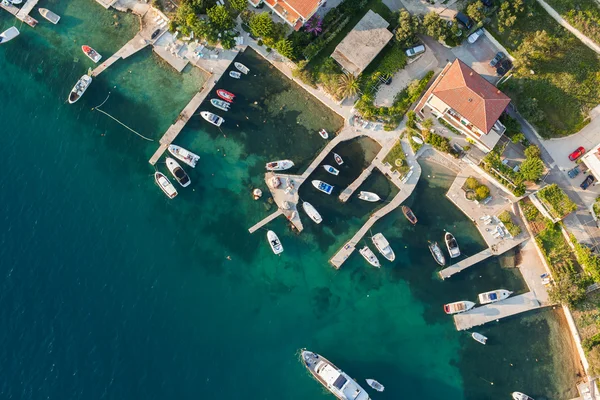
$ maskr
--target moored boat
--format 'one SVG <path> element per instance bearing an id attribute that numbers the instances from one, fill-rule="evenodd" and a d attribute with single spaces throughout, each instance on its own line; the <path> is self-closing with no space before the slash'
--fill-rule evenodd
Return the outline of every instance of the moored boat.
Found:
<path id="1" fill-rule="evenodd" d="M 291 168 L 295 165 L 294 164 L 291 160 L 280 160 L 276 161 L 270 162 L 265 165 L 266 169 L 270 171 L 277 171 L 286 170 Z"/>
<path id="2" fill-rule="evenodd" d="M 335 162 L 339 165 L 342 165 L 344 162 L 341 156 L 340 157 L 337 153 L 333 153 L 334 158 Z"/>
<path id="3" fill-rule="evenodd" d="M 267 233 L 267 238 L 270 246 L 274 254 L 279 254 L 283 252 L 283 247 L 280 242 L 278 237 L 273 231 L 269 230 Z"/>
<path id="4" fill-rule="evenodd" d="M 454 314 L 461 313 L 467 311 L 471 309 L 475 306 L 475 302 L 465 301 L 460 301 L 456 302 L 447 304 L 444 305 L 444 312 L 447 314 Z"/>
<path id="5" fill-rule="evenodd" d="M 328 360 L 319 354 L 304 350 L 300 355 L 305 366 L 311 373 L 315 379 L 340 400 L 370 400 L 369 396 L 365 390 L 354 380 Z"/>
<path id="6" fill-rule="evenodd" d="M 238 62 L 234 62 L 234 64 L 235 68 L 239 70 L 240 72 L 244 74 L 248 74 L 249 73 L 249 69 L 244 65 L 243 64 Z"/>
<path id="7" fill-rule="evenodd" d="M 429 244 L 429 248 L 431 253 L 435 260 L 440 266 L 444 266 L 446 262 L 445 257 L 440 247 L 437 242 L 434 242 Z"/>
<path id="8" fill-rule="evenodd" d="M 218 89 L 216 92 L 219 97 L 224 100 L 231 103 L 234 100 L 235 96 L 234 94 L 226 90 L 222 89 Z"/>
<path id="9" fill-rule="evenodd" d="M 375 267 L 380 268 L 380 263 L 376 256 L 368 246 L 364 246 L 363 248 L 359 250 L 360 253 L 367 262 L 371 265 Z"/>
<path id="10" fill-rule="evenodd" d="M 168 150 L 174 157 L 188 165 L 194 168 L 200 158 L 199 156 L 179 146 L 172 144 L 168 146 Z"/>
<path id="11" fill-rule="evenodd" d="M 361 191 L 358 196 L 359 199 L 370 202 L 376 202 L 381 200 L 381 198 L 376 194 L 371 192 Z"/>
<path id="12" fill-rule="evenodd" d="M 19 35 L 20 33 L 18 29 L 14 26 L 13 26 L 4 31 L 4 32 L 0 33 L 0 43 L 5 43 L 13 39 Z"/>
<path id="13" fill-rule="evenodd" d="M 319 135 L 324 139 L 328 139 L 329 136 L 326 130 L 325 129 L 321 129 L 319 132 Z"/>
<path id="14" fill-rule="evenodd" d="M 488 304 L 496 302 L 506 299 L 514 292 L 503 289 L 499 289 L 493 291 L 485 292 L 478 295 L 478 297 L 480 304 Z"/>
<path id="15" fill-rule="evenodd" d="M 240 79 L 241 77 L 241 73 L 236 71 L 230 71 L 229 74 L 229 76 L 236 79 Z"/>
<path id="16" fill-rule="evenodd" d="M 460 256 L 460 250 L 457 242 L 455 238 L 451 233 L 447 232 L 446 231 L 444 239 L 451 258 L 455 258 Z"/>
<path id="17" fill-rule="evenodd" d="M 213 106 L 219 109 L 224 111 L 228 111 L 231 105 L 230 103 L 223 100 L 217 99 L 211 99 L 210 101 Z"/>
<path id="18" fill-rule="evenodd" d="M 213 113 L 207 111 L 203 111 L 200 113 L 203 118 L 210 123 L 218 127 L 221 126 L 224 121 L 225 120 L 221 117 Z"/>
<path id="19" fill-rule="evenodd" d="M 102 57 L 99 53 L 89 46 L 84 44 L 81 48 L 84 53 L 89 58 L 95 63 L 98 63 Z"/>
<path id="20" fill-rule="evenodd" d="M 68 101 L 71 105 L 76 102 L 80 99 L 87 89 L 92 82 L 92 78 L 87 75 L 83 75 L 76 84 L 71 91 L 69 95 Z"/>
<path id="21" fill-rule="evenodd" d="M 155 180 L 158 185 L 165 194 L 166 195 L 171 199 L 177 196 L 177 191 L 175 188 L 165 175 L 160 172 L 156 171 L 154 177 L 155 175 Z"/>
<path id="22" fill-rule="evenodd" d="M 382 233 L 377 233 L 372 237 L 372 241 L 375 246 L 381 255 L 382 254 L 389 261 L 395 261 L 395 254 L 389 243 Z"/>
<path id="23" fill-rule="evenodd" d="M 534 399 L 527 395 L 523 393 L 519 392 L 513 392 L 512 395 L 513 400 L 534 400 Z"/>
<path id="24" fill-rule="evenodd" d="M 324 169 L 329 173 L 336 176 L 339 175 L 339 170 L 330 165 L 323 165 Z"/>
<path id="25" fill-rule="evenodd" d="M 318 180 L 314 180 L 311 182 L 314 187 L 323 192 L 327 194 L 331 194 L 334 187 L 334 186 L 328 184 L 322 181 Z"/>
<path id="26" fill-rule="evenodd" d="M 374 389 L 380 392 L 383 392 L 385 388 L 382 384 L 377 381 L 373 379 L 366 379 L 367 384 Z"/>
<path id="27" fill-rule="evenodd" d="M 476 341 L 484 345 L 485 345 L 488 339 L 488 338 L 481 334 L 476 332 L 473 332 L 472 334 L 472 338 Z"/>
<path id="28" fill-rule="evenodd" d="M 41 15 L 46 19 L 51 22 L 51 23 L 56 24 L 60 21 L 60 16 L 49 10 L 45 8 L 39 8 L 38 10 Z"/>
<path id="29" fill-rule="evenodd" d="M 187 174 L 179 164 L 173 159 L 167 156 L 166 161 L 167 167 L 173 176 L 182 187 L 186 187 L 190 185 L 191 181 Z"/>
<path id="30" fill-rule="evenodd" d="M 402 205 L 401 209 L 404 215 L 411 224 L 415 225 L 417 222 L 418 221 L 415 215 L 411 209 L 407 206 Z"/>
<path id="31" fill-rule="evenodd" d="M 302 205 L 303 208 L 306 213 L 316 224 L 320 224 L 322 222 L 322 218 L 321 216 L 315 208 L 311 204 L 307 202 L 303 202 Z"/>

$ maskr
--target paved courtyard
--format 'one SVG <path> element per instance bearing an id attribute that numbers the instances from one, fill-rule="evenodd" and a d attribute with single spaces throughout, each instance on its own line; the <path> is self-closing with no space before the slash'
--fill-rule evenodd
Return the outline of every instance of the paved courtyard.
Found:
<path id="1" fill-rule="evenodd" d="M 475 43 L 471 44 L 466 40 L 459 46 L 452 49 L 452 53 L 458 58 L 472 68 L 483 77 L 494 85 L 498 81 L 499 77 L 496 76 L 496 69 L 489 65 L 490 62 L 500 50 L 484 35 L 479 38 Z"/>

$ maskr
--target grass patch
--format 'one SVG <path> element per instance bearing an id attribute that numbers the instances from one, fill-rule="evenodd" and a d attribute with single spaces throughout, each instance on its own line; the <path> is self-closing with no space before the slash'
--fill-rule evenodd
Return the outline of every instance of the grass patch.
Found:
<path id="1" fill-rule="evenodd" d="M 576 210 L 577 206 L 557 184 L 553 184 L 545 187 L 537 192 L 537 196 L 544 204 L 552 217 L 561 219 L 570 213 Z"/>
<path id="2" fill-rule="evenodd" d="M 515 224 L 512 219 L 511 213 L 507 210 L 505 210 L 505 211 L 498 215 L 498 219 L 503 223 L 509 232 L 511 236 L 515 237 L 519 235 L 521 233 L 521 229 L 519 225 Z"/>
<path id="3" fill-rule="evenodd" d="M 403 176 L 410 170 L 401 142 L 398 140 L 384 159 L 382 163 L 390 163 L 392 171 L 396 170 Z"/>
<path id="4" fill-rule="evenodd" d="M 560 223 L 548 224 L 545 229 L 536 236 L 536 240 L 540 246 L 552 270 L 554 276 L 557 280 L 564 275 L 569 275 L 577 272 L 575 258 L 562 232 Z"/>
<path id="5" fill-rule="evenodd" d="M 598 44 L 600 44 L 600 9 L 596 0 L 546 0 L 555 10 L 573 26 L 583 33 L 586 36 Z"/>

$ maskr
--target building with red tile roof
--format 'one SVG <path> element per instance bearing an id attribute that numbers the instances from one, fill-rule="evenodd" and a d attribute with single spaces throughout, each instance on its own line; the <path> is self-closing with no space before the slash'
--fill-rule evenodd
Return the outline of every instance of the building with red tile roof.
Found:
<path id="1" fill-rule="evenodd" d="M 326 0 L 248 0 L 255 8 L 262 3 L 264 3 L 296 31 L 300 29 L 316 12 L 321 5 Z"/>

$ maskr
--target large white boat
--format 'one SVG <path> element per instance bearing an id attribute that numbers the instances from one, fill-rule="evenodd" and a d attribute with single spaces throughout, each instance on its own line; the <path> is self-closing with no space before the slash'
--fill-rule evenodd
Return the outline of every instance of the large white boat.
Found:
<path id="1" fill-rule="evenodd" d="M 307 202 L 303 202 L 302 205 L 303 208 L 306 213 L 315 223 L 319 224 L 323 221 L 321 216 L 315 208 L 311 204 Z"/>
<path id="2" fill-rule="evenodd" d="M 377 249 L 387 260 L 391 261 L 395 261 L 395 254 L 386 238 L 384 237 L 382 233 L 376 233 L 372 238 L 373 243 Z"/>
<path id="3" fill-rule="evenodd" d="M 92 82 L 92 78 L 87 75 L 83 75 L 76 84 L 71 91 L 69 95 L 68 101 L 71 105 L 76 102 L 80 99 L 87 89 Z"/>
<path id="4" fill-rule="evenodd" d="M 334 186 L 328 184 L 322 181 L 318 180 L 314 180 L 311 182 L 314 187 L 323 192 L 329 195 L 330 194 L 332 193 Z"/>
<path id="5" fill-rule="evenodd" d="M 210 123 L 218 127 L 224 122 L 223 118 L 213 113 L 206 111 L 199 112 L 203 118 Z"/>
<path id="6" fill-rule="evenodd" d="M 323 165 L 324 169 L 329 173 L 336 176 L 340 174 L 339 173 L 340 171 L 334 167 L 330 165 Z"/>
<path id="7" fill-rule="evenodd" d="M 376 202 L 381 200 L 381 198 L 376 194 L 371 192 L 361 191 L 358 196 L 359 199 L 370 202 Z"/>
<path id="8" fill-rule="evenodd" d="M 200 158 L 199 156 L 179 146 L 172 144 L 168 146 L 168 151 L 176 158 L 188 165 L 194 168 Z"/>
<path id="9" fill-rule="evenodd" d="M 278 254 L 282 253 L 284 249 L 279 240 L 278 236 L 273 231 L 269 230 L 267 233 L 267 238 L 270 246 L 274 254 Z"/>
<path id="10" fill-rule="evenodd" d="M 527 395 L 523 393 L 519 392 L 513 392 L 512 394 L 512 398 L 515 400 L 534 400 L 534 399 Z"/>
<path id="11" fill-rule="evenodd" d="M 354 380 L 328 360 L 316 353 L 305 350 L 300 354 L 305 366 L 311 373 L 315 379 L 340 400 L 370 400 L 368 393 Z"/>
<path id="12" fill-rule="evenodd" d="M 15 27 L 13 26 L 4 31 L 4 32 L 0 33 L 0 43 L 5 43 L 13 39 L 19 35 L 20 34 L 19 30 Z"/>
<path id="13" fill-rule="evenodd" d="M 174 159 L 167 157 L 166 162 L 167 167 L 173 176 L 182 187 L 186 187 L 190 185 L 191 181 L 188 175 Z"/>
<path id="14" fill-rule="evenodd" d="M 178 195 L 177 191 L 175 188 L 165 175 L 160 172 L 156 171 L 158 172 L 155 172 L 155 180 L 158 185 L 165 194 L 171 199 L 172 199 Z"/>
<path id="15" fill-rule="evenodd" d="M 291 168 L 295 165 L 294 164 L 291 160 L 280 160 L 276 161 L 270 162 L 266 164 L 266 169 L 270 171 L 277 171 L 286 170 Z"/>
<path id="16" fill-rule="evenodd" d="M 471 309 L 475 306 L 475 302 L 465 301 L 460 301 L 456 302 L 447 304 L 444 305 L 444 312 L 447 314 L 455 314 L 465 312 Z"/>
<path id="17" fill-rule="evenodd" d="M 513 292 L 503 289 L 499 289 L 497 290 L 491 291 L 479 294 L 478 296 L 480 304 L 487 304 L 496 302 L 507 299 Z"/>
<path id="18" fill-rule="evenodd" d="M 376 256 L 368 246 L 364 246 L 363 248 L 359 250 L 359 252 L 367 262 L 373 266 L 378 268 L 380 267 L 380 263 Z"/>
<path id="19" fill-rule="evenodd" d="M 249 73 L 249 69 L 244 65 L 242 63 L 236 62 L 234 64 L 235 68 L 239 70 L 241 73 L 245 74 L 245 75 Z"/>
<path id="20" fill-rule="evenodd" d="M 46 19 L 51 22 L 51 23 L 56 24 L 60 21 L 60 16 L 49 10 L 45 8 L 39 8 L 38 10 L 41 15 Z"/>
<path id="21" fill-rule="evenodd" d="M 447 232 L 445 234 L 445 242 L 451 258 L 455 258 L 460 256 L 460 250 L 457 242 L 455 238 L 451 233 Z"/>

